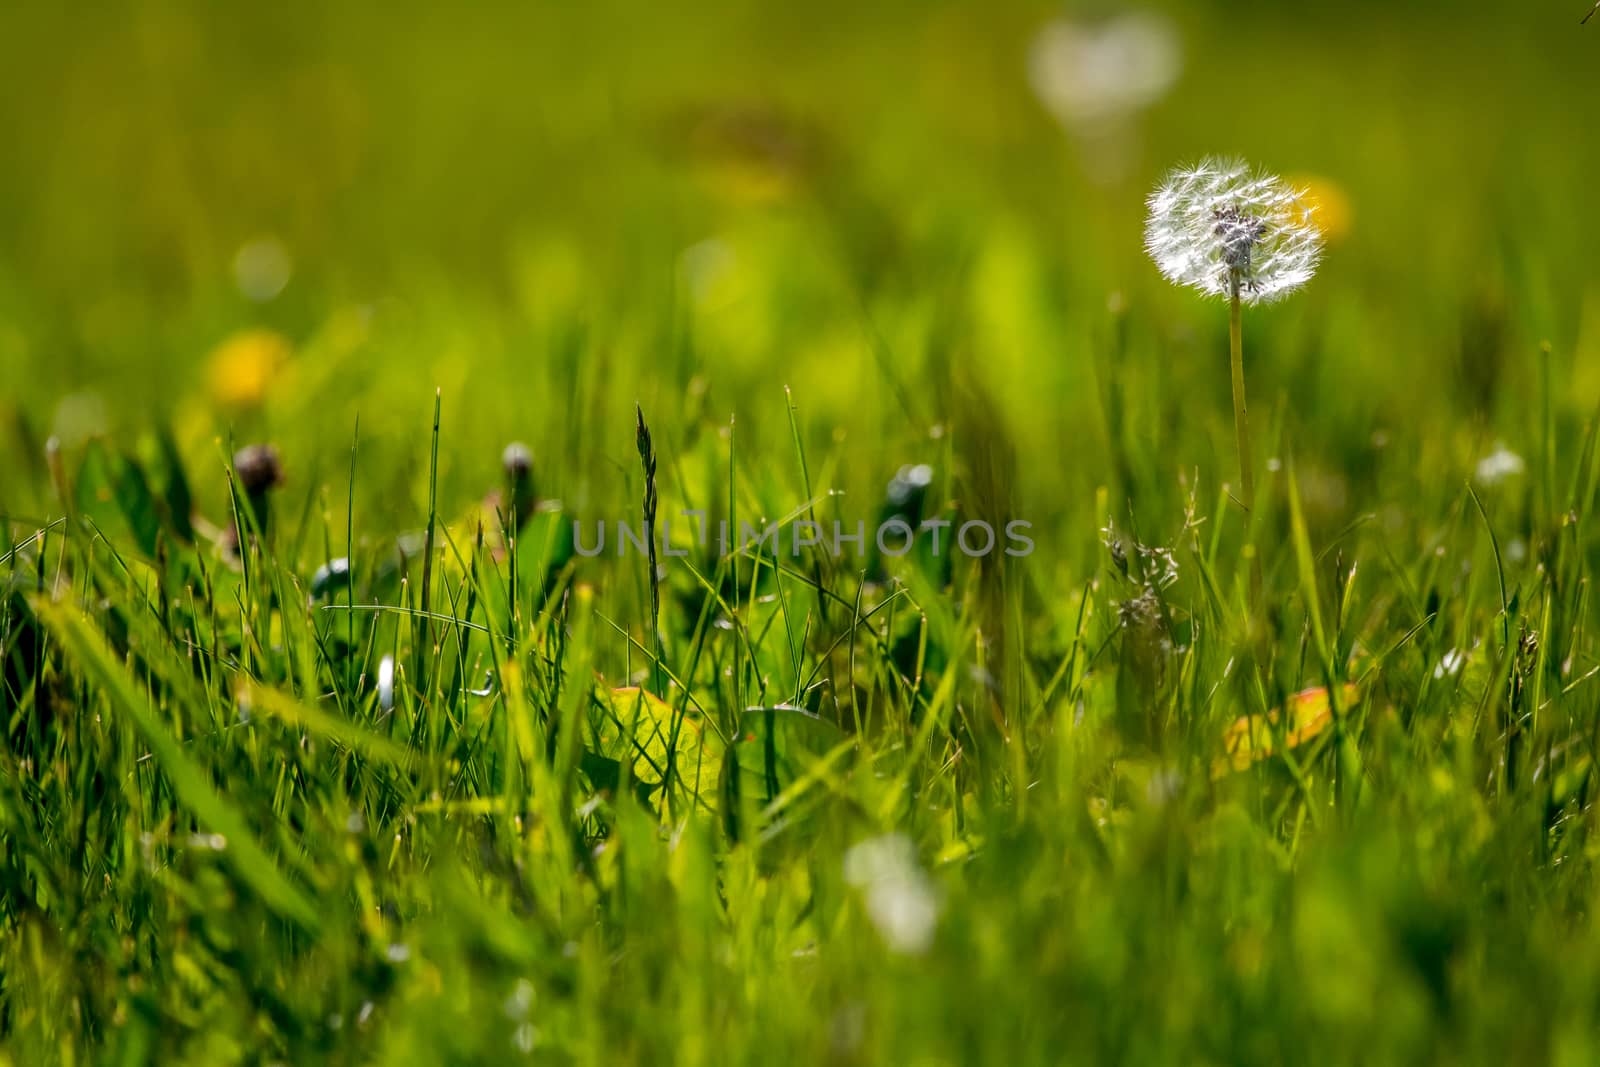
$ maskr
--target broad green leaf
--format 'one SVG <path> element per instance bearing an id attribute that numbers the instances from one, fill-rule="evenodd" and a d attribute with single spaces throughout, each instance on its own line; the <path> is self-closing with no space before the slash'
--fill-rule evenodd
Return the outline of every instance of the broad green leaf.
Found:
<path id="1" fill-rule="evenodd" d="M 717 775 L 722 763 L 723 743 L 693 711 L 680 716 L 676 708 L 638 686 L 598 690 L 590 710 L 590 733 L 594 759 L 585 761 L 586 769 L 599 769 L 607 759 L 632 768 L 631 776 L 650 797 L 650 805 L 660 813 L 667 793 L 705 808 L 715 808 Z M 662 789 L 670 770 L 670 790 Z"/>

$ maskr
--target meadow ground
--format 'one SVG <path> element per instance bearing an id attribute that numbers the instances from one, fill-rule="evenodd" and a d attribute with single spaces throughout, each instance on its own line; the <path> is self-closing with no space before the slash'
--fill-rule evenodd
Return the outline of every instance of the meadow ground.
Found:
<path id="1" fill-rule="evenodd" d="M 1171 3 L 1084 36 L 1050 3 L 557 5 L 466 11 L 428 5 L 201 5 L 177 0 L 83 12 L 21 4 L 0 16 L 0 531 L 0 1063 L 1105 1063 L 1592 1063 L 1600 1058 L 1600 924 L 1594 915 L 1600 708 L 1595 516 L 1600 460 L 1600 294 L 1596 266 L 1600 30 L 1561 3 Z M 1146 196 L 1169 168 L 1214 152 L 1244 156 L 1310 188 L 1327 246 L 1304 291 L 1243 316 L 1257 499 L 1240 508 L 1225 305 L 1168 284 L 1142 250 Z M 929 519 L 1024 524 L 1030 551 L 981 553 L 875 550 L 874 529 Z M 670 525 L 656 556 L 615 546 L 651 512 Z M 718 545 L 719 523 L 781 527 L 783 544 Z M 866 540 L 793 548 L 810 520 Z"/>

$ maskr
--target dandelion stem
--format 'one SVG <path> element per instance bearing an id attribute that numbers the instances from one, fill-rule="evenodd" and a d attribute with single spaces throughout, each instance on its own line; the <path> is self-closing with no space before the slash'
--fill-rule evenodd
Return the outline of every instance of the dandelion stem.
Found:
<path id="1" fill-rule="evenodd" d="M 1239 271 L 1233 271 L 1230 281 L 1230 355 L 1233 405 L 1241 482 L 1241 500 L 1246 514 L 1245 527 L 1248 540 L 1255 509 L 1255 490 L 1252 453 L 1249 433 L 1242 347 L 1242 328 L 1240 291 L 1241 281 Z M 1260 604 L 1263 580 L 1259 554 L 1251 552 L 1250 612 L 1254 616 Z"/>

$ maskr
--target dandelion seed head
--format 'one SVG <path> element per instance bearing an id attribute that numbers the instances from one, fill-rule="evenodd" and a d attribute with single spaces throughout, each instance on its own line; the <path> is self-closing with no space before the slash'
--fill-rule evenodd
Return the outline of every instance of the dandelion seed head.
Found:
<path id="1" fill-rule="evenodd" d="M 1275 176 L 1257 172 L 1241 161 L 1208 158 L 1195 166 L 1173 171 L 1149 197 L 1145 247 L 1164 277 L 1212 296 L 1230 297 L 1236 285 L 1242 302 L 1267 303 L 1284 297 L 1309 281 L 1318 266 L 1324 237 L 1313 217 L 1315 209 L 1303 192 Z"/>

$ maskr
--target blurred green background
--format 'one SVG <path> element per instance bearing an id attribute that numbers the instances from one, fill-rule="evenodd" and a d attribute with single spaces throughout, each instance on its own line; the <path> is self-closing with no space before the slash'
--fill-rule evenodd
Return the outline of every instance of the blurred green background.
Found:
<path id="1" fill-rule="evenodd" d="M 443 392 L 442 496 L 459 503 L 493 480 L 498 446 L 516 436 L 533 443 L 544 486 L 579 501 L 620 499 L 635 399 L 676 439 L 737 414 L 747 457 L 788 438 L 781 385 L 791 385 L 817 441 L 871 442 L 837 480 L 876 492 L 896 464 L 926 452 L 930 432 L 980 394 L 1020 455 L 1016 505 L 1046 519 L 1105 481 L 1124 426 L 1136 427 L 1152 488 L 1191 468 L 1230 472 L 1222 311 L 1164 284 L 1141 254 L 1142 197 L 1166 167 L 1218 151 L 1333 187 L 1347 225 L 1308 293 L 1247 321 L 1247 354 L 1258 411 L 1287 400 L 1293 438 L 1346 477 L 1465 472 L 1497 435 L 1515 439 L 1533 424 L 1538 346 L 1549 341 L 1560 416 L 1600 400 L 1600 291 L 1594 279 L 1598 29 L 1580 28 L 1573 4 L 1193 3 L 1140 8 L 1171 20 L 1182 58 L 1171 89 L 1118 121 L 1113 166 L 1103 137 L 1058 121 L 1029 84 L 1029 47 L 1052 18 L 1105 19 L 1123 7 L 1002 3 L 492 5 L 457 11 L 421 4 L 112 4 L 92 12 L 26 4 L 0 12 L 0 132 L 10 160 L 0 171 L 0 401 L 8 410 L 0 494 L 15 512 L 46 507 L 41 440 L 174 426 L 187 454 L 219 471 L 215 438 L 280 440 L 295 482 L 342 482 L 355 417 L 394 470 L 366 490 L 413 513 L 425 489 L 425 437 L 434 387 Z M 219 356 L 219 345 L 257 327 L 256 348 Z"/>

